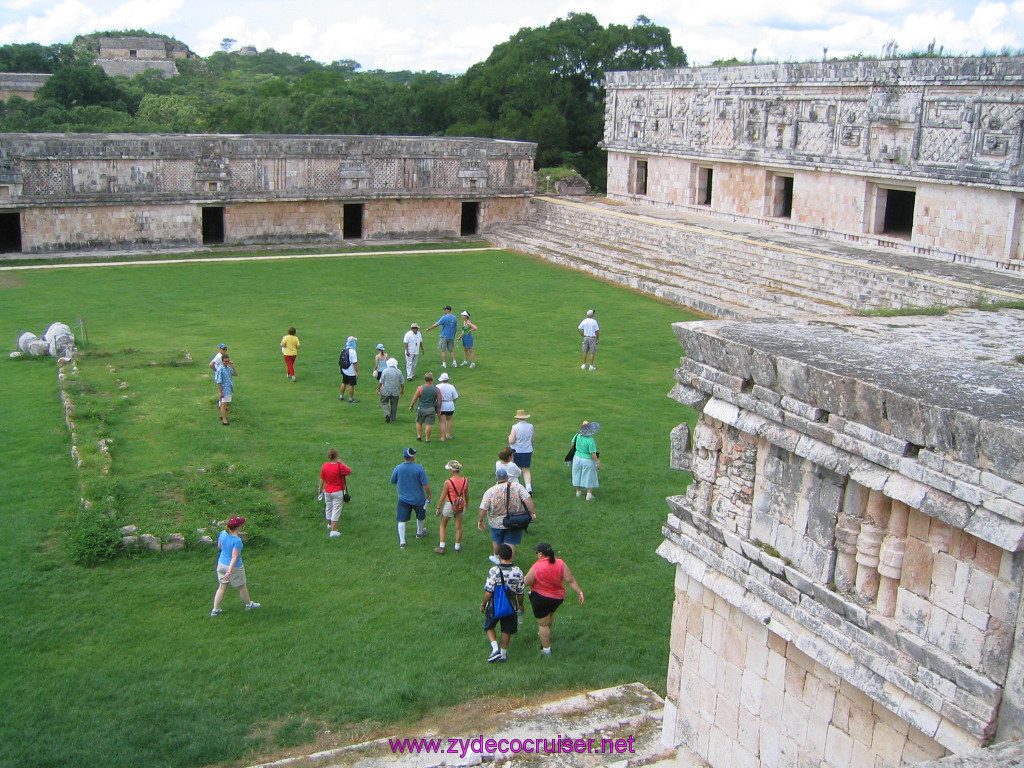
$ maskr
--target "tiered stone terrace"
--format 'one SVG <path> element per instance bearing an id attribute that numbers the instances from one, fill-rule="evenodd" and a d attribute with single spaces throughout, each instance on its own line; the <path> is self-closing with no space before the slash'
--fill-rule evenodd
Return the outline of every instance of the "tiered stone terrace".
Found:
<path id="1" fill-rule="evenodd" d="M 487 236 L 497 246 L 523 251 L 656 295 L 718 318 L 747 318 L 792 316 L 837 316 L 855 309 L 962 306 L 980 301 L 1024 300 L 1024 279 L 1016 273 L 998 272 L 906 254 L 895 254 L 742 223 L 727 223 L 690 213 L 640 208 L 598 201 L 536 198 L 527 222 L 505 227 Z"/>

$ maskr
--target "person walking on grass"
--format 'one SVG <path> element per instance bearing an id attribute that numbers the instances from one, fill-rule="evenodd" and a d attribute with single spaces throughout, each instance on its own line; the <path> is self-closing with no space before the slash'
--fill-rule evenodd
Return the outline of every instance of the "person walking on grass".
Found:
<path id="1" fill-rule="evenodd" d="M 593 309 L 588 309 L 584 320 L 578 325 L 578 332 L 582 339 L 582 360 L 581 369 L 586 370 L 588 366 L 588 355 L 589 357 L 589 371 L 597 370 L 594 364 L 599 341 L 599 332 L 600 330 L 598 322 L 594 317 L 595 313 Z"/>
<path id="2" fill-rule="evenodd" d="M 238 373 L 228 354 L 223 352 L 220 367 L 215 370 L 214 379 L 218 386 L 220 395 L 219 406 L 221 421 L 222 425 L 230 425 L 227 417 L 229 405 L 232 401 L 233 391 L 233 379 Z"/>
<path id="3" fill-rule="evenodd" d="M 537 554 L 537 559 L 524 578 L 525 586 L 530 589 L 529 600 L 538 625 L 538 631 L 542 653 L 551 654 L 551 630 L 555 612 L 564 600 L 567 584 L 578 594 L 579 603 L 584 605 L 584 594 L 564 561 L 556 557 L 550 543 L 542 542 L 535 546 L 534 550 Z"/>
<path id="4" fill-rule="evenodd" d="M 280 344 L 286 366 L 286 378 L 293 382 L 296 381 L 294 365 L 301 343 L 297 336 L 295 327 L 290 327 L 287 334 L 282 338 Z"/>
<path id="5" fill-rule="evenodd" d="M 601 467 L 597 446 L 593 436 L 600 429 L 600 423 L 583 421 L 579 430 L 572 440 L 574 451 L 572 461 L 572 483 L 575 488 L 576 497 L 580 497 L 586 489 L 586 501 L 592 501 L 595 497 L 593 490 L 599 486 L 598 473 Z"/>
<path id="6" fill-rule="evenodd" d="M 429 331 L 436 327 L 440 327 L 438 349 L 441 353 L 442 369 L 447 368 L 447 359 L 450 354 L 453 367 L 458 367 L 454 351 L 454 343 L 458 319 L 452 313 L 451 305 L 446 305 L 443 309 L 444 313 L 435 323 L 425 330 Z"/>
<path id="7" fill-rule="evenodd" d="M 218 347 L 218 351 L 211 359 L 208 365 L 214 375 L 214 380 L 216 384 L 216 381 L 215 375 L 222 363 L 223 356 L 227 354 L 228 348 L 226 344 L 221 343 Z M 219 406 L 220 399 L 218 390 L 218 398 L 216 402 Z"/>
<path id="8" fill-rule="evenodd" d="M 484 616 L 484 630 L 492 649 L 487 659 L 489 663 L 506 662 L 511 636 L 517 632 L 519 617 L 523 609 L 524 577 L 520 568 L 512 563 L 514 551 L 509 544 L 501 544 L 497 548 L 496 564 L 491 567 L 485 581 L 483 600 L 480 609 Z M 503 617 L 494 617 L 494 596 L 497 590 L 505 590 L 509 601 L 515 610 Z M 500 624 L 500 644 L 494 628 Z"/>
<path id="9" fill-rule="evenodd" d="M 467 311 L 462 311 L 461 316 L 463 324 L 458 338 L 462 343 L 464 358 L 462 365 L 467 365 L 471 368 L 475 368 L 474 332 L 478 330 L 477 326 L 470 321 L 470 313 Z"/>
<path id="10" fill-rule="evenodd" d="M 450 383 L 449 375 L 445 372 L 440 375 L 437 386 L 440 402 L 438 414 L 440 437 L 441 442 L 451 439 L 451 427 L 456 406 L 455 401 L 459 398 L 459 394 L 454 385 Z"/>
<path id="11" fill-rule="evenodd" d="M 425 442 L 430 442 L 431 431 L 440 409 L 440 394 L 437 388 L 433 383 L 433 375 L 430 371 L 424 375 L 424 384 L 417 388 L 408 410 L 416 409 L 416 438 L 418 442 L 424 439 L 424 426 L 425 428 Z"/>
<path id="12" fill-rule="evenodd" d="M 386 367 L 388 356 L 385 346 L 382 344 L 377 344 L 376 347 L 377 353 L 374 358 L 374 367 L 371 373 L 374 378 L 379 381 L 381 375 Z"/>
<path id="13" fill-rule="evenodd" d="M 426 473 L 423 467 L 415 462 L 416 450 L 410 447 L 403 452 L 404 462 L 396 466 L 389 481 L 397 486 L 398 500 L 396 512 L 397 526 L 400 548 L 404 549 L 407 545 L 406 538 L 406 529 L 407 523 L 414 512 L 416 513 L 417 539 L 427 536 L 428 532 L 425 526 L 425 505 L 431 501 L 431 492 Z"/>
<path id="14" fill-rule="evenodd" d="M 495 465 L 495 471 L 502 469 L 506 471 L 510 483 L 520 484 L 520 479 L 523 471 L 513 462 L 514 453 L 513 449 L 509 447 L 505 447 L 499 451 Z"/>
<path id="15" fill-rule="evenodd" d="M 464 513 L 468 505 L 468 480 L 461 475 L 462 467 L 460 462 L 452 459 L 444 467 L 451 473 L 444 483 L 435 514 L 441 518 L 439 525 L 439 545 L 434 551 L 438 554 L 445 554 L 446 548 L 446 533 L 449 520 L 455 519 L 455 537 L 454 552 L 460 552 L 463 532 L 463 521 Z"/>
<path id="16" fill-rule="evenodd" d="M 251 600 L 247 585 L 242 556 L 243 542 L 239 534 L 245 522 L 245 517 L 233 517 L 227 521 L 223 531 L 219 534 L 218 541 L 219 554 L 216 569 L 218 584 L 210 614 L 211 617 L 223 614 L 221 604 L 228 585 L 238 589 L 246 610 L 259 608 L 260 604 Z"/>
<path id="17" fill-rule="evenodd" d="M 493 546 L 493 553 L 490 557 L 491 562 L 497 565 L 499 560 L 499 546 L 507 544 L 513 549 L 522 542 L 523 529 L 510 530 L 506 528 L 504 522 L 506 514 L 528 510 L 532 521 L 536 519 L 536 515 L 532 500 L 524 487 L 517 483 L 510 483 L 505 469 L 498 469 L 495 474 L 495 484 L 484 493 L 479 506 L 478 529 L 484 531 L 485 519 L 489 530 Z"/>
<path id="18" fill-rule="evenodd" d="M 379 378 L 377 390 L 385 417 L 385 423 L 390 423 L 395 421 L 397 414 L 397 406 L 400 397 L 404 395 L 404 388 L 405 380 L 398 366 L 398 361 L 394 358 L 388 358 L 385 368 Z"/>
<path id="19" fill-rule="evenodd" d="M 330 529 L 329 538 L 340 537 L 338 529 L 339 522 L 347 489 L 347 478 L 352 470 L 340 460 L 336 449 L 330 448 L 327 455 L 327 461 L 322 465 L 319 482 L 318 495 L 323 497 L 325 505 L 325 517 Z"/>
<path id="20" fill-rule="evenodd" d="M 524 409 L 518 409 L 515 415 L 516 423 L 512 426 L 508 439 L 509 447 L 514 451 L 513 460 L 515 464 L 521 471 L 522 481 L 529 493 L 533 494 L 531 466 L 534 449 L 534 425 L 528 421 L 532 417 Z"/>
<path id="21" fill-rule="evenodd" d="M 353 404 L 360 402 L 353 397 L 358 378 L 358 358 L 356 348 L 357 338 L 353 336 L 348 336 L 343 350 L 339 359 L 339 364 L 341 368 L 342 382 L 339 399 L 345 401 L 346 389 L 349 391 L 348 402 Z"/>
<path id="22" fill-rule="evenodd" d="M 423 343 L 423 339 L 418 323 L 413 322 L 403 338 L 406 364 L 406 377 L 410 382 L 414 378 L 419 358 Z"/>

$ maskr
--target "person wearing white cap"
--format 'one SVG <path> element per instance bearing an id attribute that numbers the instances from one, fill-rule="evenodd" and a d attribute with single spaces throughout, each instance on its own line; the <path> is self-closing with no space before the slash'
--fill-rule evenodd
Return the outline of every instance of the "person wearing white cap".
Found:
<path id="1" fill-rule="evenodd" d="M 450 383 L 449 375 L 445 372 L 439 376 L 437 388 L 440 399 L 440 409 L 438 413 L 440 437 L 441 442 L 451 439 L 451 427 L 455 409 L 455 402 L 458 398 L 459 394 L 454 385 Z"/>
<path id="2" fill-rule="evenodd" d="M 467 365 L 471 368 L 475 368 L 474 332 L 478 330 L 477 326 L 470 321 L 470 313 L 464 310 L 461 312 L 462 326 L 461 331 L 457 339 L 462 341 L 464 355 L 463 366 Z"/>
<path id="3" fill-rule="evenodd" d="M 400 396 L 404 395 L 404 388 L 405 380 L 398 366 L 398 361 L 393 357 L 387 359 L 386 367 L 380 376 L 377 390 L 385 417 L 385 423 L 390 423 L 395 421 L 397 414 L 397 407 Z"/>
<path id="4" fill-rule="evenodd" d="M 403 338 L 406 364 L 406 372 L 407 380 L 413 380 L 417 366 L 420 353 L 422 348 L 423 339 L 418 322 L 413 322 Z"/>
<path id="5" fill-rule="evenodd" d="M 581 369 L 586 370 L 588 366 L 588 354 L 589 356 L 589 370 L 593 371 L 596 370 L 594 363 L 599 340 L 599 325 L 594 316 L 596 312 L 592 309 L 588 309 L 583 321 L 579 324 L 578 329 L 579 334 L 582 338 L 582 360 Z"/>

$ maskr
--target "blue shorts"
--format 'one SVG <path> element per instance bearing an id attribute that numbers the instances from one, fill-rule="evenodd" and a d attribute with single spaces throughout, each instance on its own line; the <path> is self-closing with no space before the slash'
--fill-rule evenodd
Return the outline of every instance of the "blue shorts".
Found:
<path id="1" fill-rule="evenodd" d="M 418 520 L 424 520 L 426 515 L 424 505 L 414 506 L 400 500 L 397 502 L 396 518 L 398 522 L 407 522 L 411 519 L 412 512 L 415 512 Z"/>
<path id="2" fill-rule="evenodd" d="M 532 452 L 528 452 L 522 453 L 516 452 L 513 457 L 513 461 L 516 466 L 524 469 L 531 468 Z"/>
<path id="3" fill-rule="evenodd" d="M 492 540 L 495 544 L 499 544 L 506 543 L 515 546 L 521 544 L 523 533 L 523 529 L 516 530 L 498 529 L 489 526 Z"/>

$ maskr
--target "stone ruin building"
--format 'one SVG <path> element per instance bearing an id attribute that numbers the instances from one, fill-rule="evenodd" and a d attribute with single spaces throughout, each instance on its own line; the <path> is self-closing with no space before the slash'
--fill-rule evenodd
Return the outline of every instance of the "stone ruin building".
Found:
<path id="1" fill-rule="evenodd" d="M 0 102 L 6 103 L 12 97 L 16 96 L 29 101 L 33 100 L 37 91 L 52 76 L 48 74 L 26 73 L 0 73 Z"/>
<path id="2" fill-rule="evenodd" d="M 702 211 L 707 214 L 816 235 L 963 261 L 1020 269 L 1024 248 L 1024 172 L 1021 168 L 1024 64 L 1021 57 L 983 57 L 840 61 L 610 73 L 607 78 L 605 145 L 609 152 L 608 191 L 616 199 Z"/>
<path id="3" fill-rule="evenodd" d="M 609 152 L 609 201 L 535 199 L 529 218 L 493 234 L 490 240 L 614 280 L 720 318 L 673 326 L 683 351 L 671 396 L 697 413 L 672 433 L 671 466 L 693 474 L 685 493 L 671 498 L 659 554 L 674 566 L 675 590 L 663 740 L 719 768 L 880 768 L 915 763 L 998 766 L 1024 765 L 1024 363 L 1024 309 L 966 309 L 999 301 L 1022 304 L 1024 57 L 994 58 L 835 62 L 609 73 L 604 144 Z M 856 317 L 852 310 L 954 306 L 946 316 Z"/>
<path id="4" fill-rule="evenodd" d="M 83 250 L 185 247 L 220 244 L 331 242 L 369 238 L 453 237 L 477 234 L 525 215 L 533 188 L 534 143 L 501 140 L 429 137 L 115 134 L 0 134 L 0 252 L 33 254 Z"/>
<path id="5" fill-rule="evenodd" d="M 109 76 L 124 76 L 130 78 L 149 70 L 158 70 L 166 77 L 172 77 L 178 74 L 176 60 L 189 58 L 193 56 L 187 47 L 179 42 L 160 37 L 138 36 L 120 36 L 116 37 L 99 37 L 98 42 L 98 53 L 94 62 Z"/>

